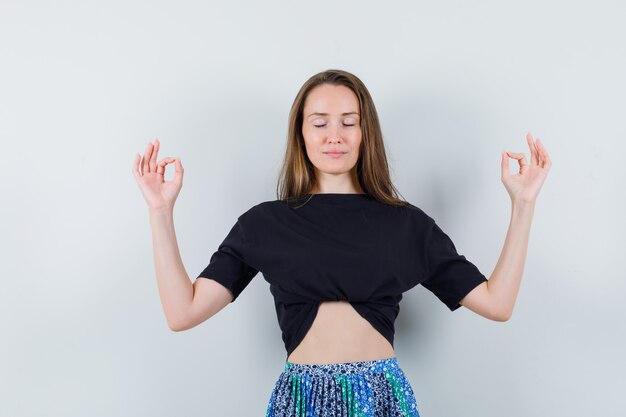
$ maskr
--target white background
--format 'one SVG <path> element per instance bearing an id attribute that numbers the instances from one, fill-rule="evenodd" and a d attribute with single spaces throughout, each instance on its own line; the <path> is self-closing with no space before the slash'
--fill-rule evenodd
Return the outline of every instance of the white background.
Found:
<path id="1" fill-rule="evenodd" d="M 536 205 L 525 272 L 512 319 L 504 323 L 489 321 L 462 307 L 453 313 L 421 285 L 405 293 L 396 325 L 395 353 L 414 389 L 422 417 L 475 416 L 618 416 L 623 414 L 625 378 L 624 170 L 626 97 L 626 7 L 621 1 L 450 1 L 414 2 L 314 1 L 212 2 L 198 1 L 0 1 L 0 147 L 4 175 L 0 185 L 0 416 L 262 416 L 286 357 L 268 284 L 259 273 L 238 300 L 207 322 L 178 334 L 168 329 L 157 291 L 147 207 L 131 172 L 133 157 L 157 136 L 163 144 L 159 157 L 180 156 L 186 172 L 174 213 L 178 244 L 190 280 L 200 273 L 240 213 L 260 202 L 276 199 L 276 182 L 285 147 L 288 111 L 300 86 L 313 74 L 333 67 L 353 72 L 367 84 L 379 111 L 394 183 L 406 199 L 428 212 L 451 237 L 460 251 L 489 277 L 498 259 L 510 218 L 510 200 L 500 180 L 500 151 L 529 152 L 525 137 L 528 130 L 543 140 L 554 164 Z"/>

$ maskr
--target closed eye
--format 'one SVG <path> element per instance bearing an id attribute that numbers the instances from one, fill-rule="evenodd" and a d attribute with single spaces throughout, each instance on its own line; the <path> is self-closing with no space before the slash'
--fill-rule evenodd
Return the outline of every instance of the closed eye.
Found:
<path id="1" fill-rule="evenodd" d="M 327 125 L 325 124 L 321 125 L 315 125 L 313 126 L 320 128 L 320 127 L 324 127 Z M 343 125 L 348 127 L 352 126 L 355 126 L 355 124 L 345 124 Z"/>

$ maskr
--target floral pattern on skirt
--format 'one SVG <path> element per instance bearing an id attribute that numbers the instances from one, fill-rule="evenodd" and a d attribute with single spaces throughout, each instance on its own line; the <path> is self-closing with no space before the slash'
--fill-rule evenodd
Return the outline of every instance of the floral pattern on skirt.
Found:
<path id="1" fill-rule="evenodd" d="M 367 361 L 323 364 L 301 364 L 286 362 L 283 371 L 279 376 L 270 397 L 265 417 L 419 417 L 418 407 L 411 385 L 399 365 L 396 357 L 383 359 Z"/>

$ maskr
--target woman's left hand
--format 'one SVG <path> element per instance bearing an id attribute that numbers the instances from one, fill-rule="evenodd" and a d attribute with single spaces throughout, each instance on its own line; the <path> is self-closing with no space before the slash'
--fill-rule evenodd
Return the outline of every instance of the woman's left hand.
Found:
<path id="1" fill-rule="evenodd" d="M 550 158 L 545 148 L 539 138 L 534 142 L 531 133 L 527 133 L 527 140 L 531 154 L 531 160 L 529 164 L 523 153 L 505 152 L 502 153 L 502 170 L 501 179 L 513 202 L 521 202 L 534 203 L 552 165 Z M 509 157 L 517 159 L 520 167 L 519 173 L 514 175 L 510 174 L 509 165 Z"/>

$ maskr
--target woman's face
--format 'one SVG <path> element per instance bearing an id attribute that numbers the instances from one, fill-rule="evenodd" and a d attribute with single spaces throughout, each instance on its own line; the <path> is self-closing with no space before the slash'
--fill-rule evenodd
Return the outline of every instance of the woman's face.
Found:
<path id="1" fill-rule="evenodd" d="M 317 170 L 318 178 L 323 179 L 326 174 L 334 175 L 345 174 L 348 178 L 352 169 L 358 160 L 359 152 L 362 136 L 360 121 L 359 105 L 357 97 L 351 89 L 342 85 L 322 84 L 311 90 L 306 98 L 303 111 L 303 121 L 302 132 L 308 157 Z"/>

